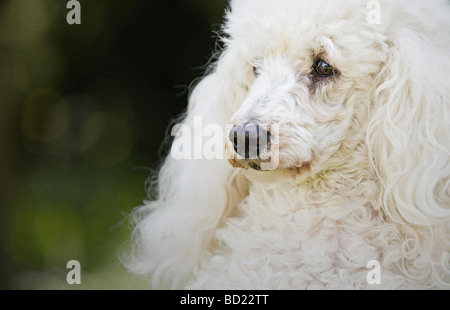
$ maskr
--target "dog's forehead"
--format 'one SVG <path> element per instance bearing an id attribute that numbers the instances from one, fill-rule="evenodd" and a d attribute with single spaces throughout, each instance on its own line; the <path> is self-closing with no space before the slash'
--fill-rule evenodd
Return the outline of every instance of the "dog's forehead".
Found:
<path id="1" fill-rule="evenodd" d="M 230 15 L 232 23 L 241 24 L 238 28 L 251 28 L 250 24 L 254 24 L 258 28 L 264 29 L 279 26 L 299 25 L 315 26 L 331 24 L 344 20 L 358 19 L 364 21 L 368 11 L 367 5 L 367 1 L 351 1 L 335 0 L 331 1 L 317 0 L 313 1 L 307 0 L 279 0 L 275 1 L 257 0 L 232 1 Z M 247 23 L 247 27 L 242 26 Z"/>
<path id="2" fill-rule="evenodd" d="M 353 34 L 365 21 L 367 13 L 367 1 L 344 1 L 340 0 L 326 1 L 321 0 L 311 1 L 299 0 L 295 1 L 289 0 L 268 1 L 264 0 L 234 0 L 231 4 L 231 10 L 227 18 L 226 33 L 235 41 L 247 42 L 244 44 L 257 50 L 268 49 L 290 49 L 294 50 L 311 49 L 313 44 L 330 43 L 339 45 L 339 39 L 345 37 L 346 33 Z M 325 38 L 332 39 L 327 41 Z"/>
<path id="3" fill-rule="evenodd" d="M 314 1 L 306 0 L 280 0 L 276 1 L 260 0 L 234 0 L 227 16 L 227 22 L 224 29 L 231 43 L 230 47 L 240 52 L 236 53 L 248 61 L 280 55 L 299 61 L 304 68 L 310 67 L 316 57 L 321 57 L 338 67 L 342 72 L 347 70 L 350 74 L 359 75 L 377 71 L 380 65 L 385 59 L 385 37 L 382 30 L 386 26 L 375 28 L 367 23 L 367 1 L 359 0 L 318 0 Z"/>

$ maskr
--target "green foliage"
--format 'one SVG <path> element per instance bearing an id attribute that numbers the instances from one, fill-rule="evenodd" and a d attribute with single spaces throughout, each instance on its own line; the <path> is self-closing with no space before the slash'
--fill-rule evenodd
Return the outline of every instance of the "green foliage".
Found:
<path id="1" fill-rule="evenodd" d="M 129 0 L 81 0 L 81 25 L 69 25 L 66 21 L 66 2 L 50 0 L 10 0 L 0 3 L 0 271 L 0 288 L 53 289 L 87 289 L 148 288 L 147 280 L 129 275 L 118 260 L 130 236 L 128 214 L 146 198 L 145 182 L 165 154 L 159 151 L 169 122 L 186 107 L 187 85 L 202 72 L 201 66 L 206 63 L 216 44 L 211 31 L 221 20 L 226 1 L 188 0 L 166 1 Z M 82 284 L 69 286 L 66 281 L 66 263 L 70 260 L 79 260 L 82 271 Z"/>

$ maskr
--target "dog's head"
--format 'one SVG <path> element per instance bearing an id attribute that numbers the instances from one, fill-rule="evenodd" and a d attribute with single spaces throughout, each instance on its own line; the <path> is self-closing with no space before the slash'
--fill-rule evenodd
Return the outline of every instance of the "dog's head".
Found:
<path id="1" fill-rule="evenodd" d="M 346 162 L 359 142 L 364 138 L 362 134 L 367 124 L 367 115 L 373 93 L 376 78 L 387 59 L 387 41 L 385 36 L 367 22 L 365 14 L 369 14 L 364 2 L 359 2 L 359 11 L 350 5 L 329 5 L 321 1 L 286 1 L 276 2 L 264 1 L 264 5 L 252 1 L 234 2 L 229 19 L 228 28 L 230 39 L 228 48 L 237 50 L 235 56 L 241 59 L 242 86 L 246 89 L 246 96 L 231 118 L 232 123 L 226 144 L 231 164 L 241 168 L 264 171 L 288 172 L 292 175 L 315 173 L 341 165 Z M 252 170 L 252 175 L 257 175 L 261 178 L 269 173 L 258 173 Z"/>
<path id="2" fill-rule="evenodd" d="M 233 109 L 226 144 L 228 158 L 232 165 L 244 169 L 247 177 L 254 181 L 272 182 L 287 177 L 297 181 L 351 165 L 373 170 L 378 176 L 386 194 L 382 199 L 385 205 L 396 205 L 395 211 L 387 210 L 395 217 L 419 223 L 430 205 L 435 205 L 434 218 L 444 215 L 441 202 L 431 201 L 429 197 L 439 195 L 442 201 L 448 200 L 449 146 L 449 68 L 447 29 L 441 29 L 447 12 L 433 13 L 433 21 L 421 15 L 428 7 L 443 2 L 438 0 L 432 3 L 397 1 L 261 1 L 232 1 L 225 28 L 225 50 L 218 62 L 217 74 L 228 75 L 233 81 Z M 414 209 L 405 206 L 408 212 L 398 211 L 408 195 L 419 187 L 421 192 L 428 192 Z M 410 181 L 413 176 L 424 181 Z"/>

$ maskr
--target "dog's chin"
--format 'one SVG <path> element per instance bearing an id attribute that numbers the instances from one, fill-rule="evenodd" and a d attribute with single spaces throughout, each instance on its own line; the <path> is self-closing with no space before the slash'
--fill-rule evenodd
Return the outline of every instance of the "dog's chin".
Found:
<path id="1" fill-rule="evenodd" d="M 244 175 L 249 181 L 261 183 L 274 183 L 284 181 L 295 181 L 300 176 L 304 176 L 308 174 L 311 170 L 311 165 L 309 162 L 305 163 L 299 167 L 285 168 L 278 167 L 278 168 L 271 170 L 264 170 L 260 169 L 260 165 L 256 165 L 251 162 L 244 160 L 240 160 L 232 159 L 234 160 L 229 160 L 230 164 L 236 168 L 241 169 Z"/>
<path id="2" fill-rule="evenodd" d="M 279 165 L 280 163 L 279 153 L 275 152 L 269 155 L 277 157 L 266 156 L 265 160 L 237 158 L 238 157 L 231 146 L 231 142 L 228 141 L 226 145 L 227 154 L 229 163 L 234 167 L 242 170 L 244 174 L 249 181 L 263 183 L 279 183 L 285 181 L 289 182 L 296 181 L 304 176 L 310 175 L 312 163 L 314 158 L 314 152 L 312 152 L 310 159 L 293 167 Z"/>
<path id="3" fill-rule="evenodd" d="M 300 167 L 290 168 L 280 168 L 273 170 L 267 170 L 247 169 L 243 169 L 243 172 L 247 179 L 253 182 L 266 183 L 272 183 L 284 181 L 291 182 L 297 181 L 303 177 L 308 176 L 311 171 L 311 167 L 308 162 Z"/>
<path id="4" fill-rule="evenodd" d="M 245 176 L 249 181 L 261 183 L 273 183 L 278 182 L 283 180 L 287 180 L 295 176 L 293 170 L 289 169 L 282 169 L 270 170 L 266 171 L 253 169 L 242 169 Z"/>

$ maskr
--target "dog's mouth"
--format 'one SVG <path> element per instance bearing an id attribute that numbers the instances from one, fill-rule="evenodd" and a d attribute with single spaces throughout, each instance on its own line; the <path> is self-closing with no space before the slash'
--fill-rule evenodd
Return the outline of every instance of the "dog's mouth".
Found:
<path id="1" fill-rule="evenodd" d="M 249 171 L 253 171 L 253 174 L 257 172 L 268 174 L 275 171 L 296 175 L 311 171 L 311 163 L 315 153 L 311 153 L 311 159 L 295 165 L 296 166 L 284 166 L 280 159 L 279 127 L 269 126 L 264 127 L 257 124 L 247 124 L 245 125 L 235 125 L 230 131 L 226 140 L 226 150 L 227 158 L 231 165 L 237 168 L 242 168 Z"/>
<path id="2" fill-rule="evenodd" d="M 305 172 L 309 172 L 311 169 L 311 161 L 307 161 L 297 166 L 293 167 L 284 167 L 273 165 L 273 163 L 270 156 L 267 160 L 262 161 L 257 159 L 247 159 L 237 158 L 236 156 L 232 158 L 228 158 L 229 163 L 234 167 L 238 168 L 242 168 L 247 170 L 251 170 L 263 172 L 268 172 L 278 170 L 282 170 L 291 172 L 297 174 Z M 274 169 L 268 169 L 266 168 L 273 168 Z"/>
<path id="3" fill-rule="evenodd" d="M 244 174 L 247 179 L 253 182 L 264 183 L 270 183 L 287 181 L 288 182 L 297 180 L 299 176 L 305 176 L 310 170 L 310 164 L 307 164 L 299 168 L 280 168 L 275 170 L 269 171 L 264 171 L 252 169 L 248 169 L 244 170 Z"/>

